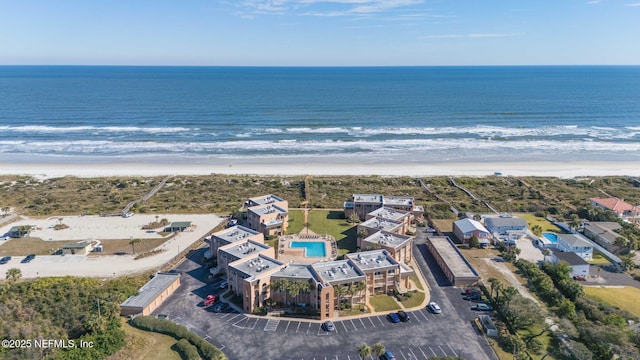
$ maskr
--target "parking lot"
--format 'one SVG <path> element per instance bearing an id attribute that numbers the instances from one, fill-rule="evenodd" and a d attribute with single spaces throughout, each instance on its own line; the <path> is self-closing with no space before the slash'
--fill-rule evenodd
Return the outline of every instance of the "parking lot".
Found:
<path id="1" fill-rule="evenodd" d="M 472 324 L 477 313 L 471 309 L 475 304 L 462 299 L 460 288 L 432 286 L 432 300 L 439 302 L 443 314 L 433 314 L 423 308 L 408 312 L 411 319 L 407 322 L 391 323 L 383 313 L 353 318 L 333 319 L 336 330 L 332 332 L 324 331 L 321 321 L 301 319 L 279 318 L 246 315 L 227 307 L 221 312 L 213 312 L 212 307 L 204 308 L 198 306 L 208 294 L 219 295 L 223 290 L 218 286 L 223 279 L 207 282 L 207 269 L 198 264 L 201 254 L 195 253 L 176 270 L 183 273 L 181 287 L 152 314 L 165 316 L 170 320 L 185 326 L 218 347 L 231 359 L 297 359 L 301 360 L 340 359 L 352 360 L 360 359 L 356 349 L 363 343 L 371 345 L 380 342 L 399 359 L 428 359 L 447 356 L 461 356 L 465 359 L 483 360 L 496 358 L 484 337 Z M 430 284 L 436 284 L 430 272 L 427 277 Z"/>

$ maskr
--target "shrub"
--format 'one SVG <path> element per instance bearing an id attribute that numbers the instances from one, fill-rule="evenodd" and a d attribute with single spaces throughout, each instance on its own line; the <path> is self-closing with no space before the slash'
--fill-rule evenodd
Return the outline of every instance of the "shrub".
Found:
<path id="1" fill-rule="evenodd" d="M 199 360 L 200 358 L 197 348 L 191 344 L 187 339 L 181 339 L 172 346 L 172 349 L 180 354 L 181 358 L 185 360 Z"/>

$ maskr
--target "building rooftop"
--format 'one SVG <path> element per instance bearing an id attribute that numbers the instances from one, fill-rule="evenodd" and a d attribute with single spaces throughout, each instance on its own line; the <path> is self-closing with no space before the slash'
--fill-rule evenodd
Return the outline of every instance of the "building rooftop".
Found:
<path id="1" fill-rule="evenodd" d="M 528 228 L 528 223 L 524 219 L 516 217 L 485 217 L 485 224 L 487 228 L 506 227 L 516 227 L 524 229 Z"/>
<path id="2" fill-rule="evenodd" d="M 284 267 L 279 271 L 272 274 L 272 278 L 302 279 L 313 279 L 313 274 L 309 266 L 310 265 L 296 264 L 289 264 Z"/>
<path id="3" fill-rule="evenodd" d="M 395 221 L 384 219 L 374 217 L 361 223 L 360 225 L 369 228 L 380 230 L 394 232 L 392 231 L 402 226 L 402 223 Z"/>
<path id="4" fill-rule="evenodd" d="M 383 249 L 375 250 L 345 254 L 346 258 L 352 261 L 353 264 L 363 272 L 379 269 L 385 269 L 399 267 L 399 265 L 397 261 L 393 259 L 387 251 Z"/>
<path id="5" fill-rule="evenodd" d="M 259 253 L 270 248 L 270 246 L 256 242 L 252 240 L 248 240 L 241 242 L 236 242 L 222 246 L 219 250 L 224 252 L 238 259 L 240 259 L 254 254 Z"/>
<path id="6" fill-rule="evenodd" d="M 363 242 L 367 242 L 373 244 L 377 244 L 393 248 L 397 248 L 403 246 L 413 238 L 409 236 L 392 233 L 385 231 L 378 231 L 362 240 Z"/>
<path id="7" fill-rule="evenodd" d="M 588 230 L 593 233 L 598 235 L 602 239 L 607 242 L 613 244 L 621 235 L 613 231 L 619 229 L 623 226 L 616 222 L 586 222 L 584 225 L 585 230 Z"/>
<path id="8" fill-rule="evenodd" d="M 69 243 L 62 246 L 63 249 L 82 249 L 92 244 L 89 242 L 85 241 L 83 242 Z"/>
<path id="9" fill-rule="evenodd" d="M 191 221 L 179 221 L 177 222 L 172 222 L 169 227 L 170 228 L 187 228 L 191 226 Z"/>
<path id="10" fill-rule="evenodd" d="M 284 202 L 285 200 L 273 194 L 269 194 L 264 196 L 254 197 L 249 199 L 249 205 L 252 206 L 257 206 L 271 204 L 280 202 Z"/>
<path id="11" fill-rule="evenodd" d="M 138 290 L 138 294 L 130 297 L 121 304 L 122 307 L 137 307 L 144 308 L 152 302 L 170 286 L 176 279 L 180 277 L 180 273 L 158 273 L 148 282 Z"/>
<path id="12" fill-rule="evenodd" d="M 624 201 L 624 199 L 612 198 L 591 198 L 590 200 L 595 203 L 616 213 L 622 213 L 626 211 L 638 211 L 638 209 L 632 205 Z"/>
<path id="13" fill-rule="evenodd" d="M 365 280 L 365 276 L 354 265 L 350 260 L 337 260 L 336 261 L 320 262 L 310 265 L 313 270 L 316 274 L 316 276 L 322 283 L 334 285 L 344 283 L 363 281 Z"/>
<path id="14" fill-rule="evenodd" d="M 280 207 L 276 205 L 260 205 L 249 208 L 248 211 L 256 214 L 260 216 L 273 213 L 287 214 L 288 212 L 287 210 Z"/>
<path id="15" fill-rule="evenodd" d="M 382 203 L 383 194 L 353 194 L 353 202 L 357 202 L 378 203 Z"/>
<path id="16" fill-rule="evenodd" d="M 397 210 L 393 208 L 387 207 L 382 207 L 378 209 L 368 213 L 367 216 L 371 216 L 389 220 L 400 221 L 404 218 L 410 214 L 405 211 Z"/>
<path id="17" fill-rule="evenodd" d="M 550 249 L 553 254 L 560 260 L 558 261 L 563 261 L 567 262 L 570 266 L 586 265 L 589 263 L 586 261 L 581 257 L 573 252 L 563 252 L 558 250 L 552 249 Z"/>
<path id="18" fill-rule="evenodd" d="M 412 206 L 414 202 L 414 198 L 413 197 L 405 196 L 384 196 L 383 199 L 383 203 L 384 205 L 395 206 Z"/>
<path id="19" fill-rule="evenodd" d="M 476 221 L 472 219 L 466 218 L 454 222 L 454 225 L 458 227 L 463 233 L 471 232 L 477 230 L 483 231 L 488 233 L 489 232 L 482 224 L 477 221 Z"/>
<path id="20" fill-rule="evenodd" d="M 468 277 L 479 276 L 469 265 L 464 257 L 459 251 L 453 242 L 447 236 L 429 236 L 427 239 L 445 262 L 453 273 L 454 277 Z"/>
<path id="21" fill-rule="evenodd" d="M 256 235 L 260 235 L 261 233 L 245 227 L 243 226 L 237 225 L 230 228 L 221 231 L 217 233 L 213 234 L 213 236 L 222 240 L 228 243 L 239 241 L 252 236 Z"/>
<path id="22" fill-rule="evenodd" d="M 587 240 L 581 236 L 577 234 L 557 234 L 558 239 L 559 241 L 561 240 L 565 243 L 572 247 L 593 247 L 593 245 Z"/>
<path id="23" fill-rule="evenodd" d="M 277 260 L 267 256 L 261 254 L 257 256 L 257 257 L 245 260 L 238 260 L 239 263 L 234 263 L 228 266 L 246 275 L 247 279 L 249 277 L 259 276 L 261 272 L 266 271 L 272 270 L 285 264 Z"/>

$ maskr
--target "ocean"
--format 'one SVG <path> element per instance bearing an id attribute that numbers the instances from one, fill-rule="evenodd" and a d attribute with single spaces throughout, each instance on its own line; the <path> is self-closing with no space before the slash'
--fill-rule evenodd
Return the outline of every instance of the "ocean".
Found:
<path id="1" fill-rule="evenodd" d="M 190 159 L 295 156 L 335 156 L 393 160 L 408 159 L 427 162 L 460 161 L 561 161 L 565 160 L 640 161 L 640 66 L 458 67 L 134 67 L 86 66 L 0 66 L 0 157 L 7 161 L 32 158 L 80 161 L 84 159 L 164 157 L 168 156 Z"/>

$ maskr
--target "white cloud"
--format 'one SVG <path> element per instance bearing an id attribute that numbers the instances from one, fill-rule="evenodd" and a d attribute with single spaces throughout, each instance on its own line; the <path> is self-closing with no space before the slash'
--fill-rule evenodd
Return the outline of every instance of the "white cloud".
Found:
<path id="1" fill-rule="evenodd" d="M 588 1 L 587 4 L 592 4 L 590 5 L 597 4 L 598 4 L 602 2 L 602 0 L 590 0 L 592 1 Z"/>
<path id="2" fill-rule="evenodd" d="M 378 13 L 403 7 L 420 4 L 425 0 L 243 0 L 240 6 L 255 14 L 280 14 L 291 13 L 308 16 L 322 16 L 326 17 L 345 16 L 360 16 Z M 302 12 L 298 12 L 302 9 L 306 10 Z"/>
<path id="3" fill-rule="evenodd" d="M 640 7 L 640 3 L 628 3 L 630 4 L 626 4 L 626 6 L 631 7 Z"/>
<path id="4" fill-rule="evenodd" d="M 516 34 L 504 33 L 471 33 L 469 34 L 445 34 L 431 35 L 421 36 L 418 38 L 427 39 L 445 39 L 449 38 L 453 39 L 458 38 L 486 38 L 507 37 L 516 36 Z"/>

